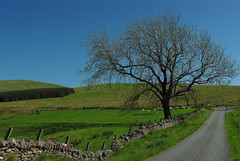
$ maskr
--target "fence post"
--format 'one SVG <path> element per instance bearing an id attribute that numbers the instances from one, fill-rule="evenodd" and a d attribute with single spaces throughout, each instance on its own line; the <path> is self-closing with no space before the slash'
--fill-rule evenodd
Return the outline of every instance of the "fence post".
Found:
<path id="1" fill-rule="evenodd" d="M 68 144 L 70 139 L 70 136 L 67 136 L 65 143 L 66 144 Z"/>
<path id="2" fill-rule="evenodd" d="M 36 140 L 39 141 L 40 141 L 43 131 L 43 129 L 40 129 Z"/>
<path id="3" fill-rule="evenodd" d="M 105 143 L 102 144 L 102 150 L 101 148 L 102 152 L 105 148 Z"/>
<path id="4" fill-rule="evenodd" d="M 128 133 L 129 135 L 131 132 L 132 127 L 130 126 Z"/>
<path id="5" fill-rule="evenodd" d="M 86 151 L 89 151 L 90 146 L 90 142 L 87 142 Z"/>
<path id="6" fill-rule="evenodd" d="M 6 142 L 10 137 L 13 130 L 12 126 L 11 128 L 10 126 L 5 137 Z"/>

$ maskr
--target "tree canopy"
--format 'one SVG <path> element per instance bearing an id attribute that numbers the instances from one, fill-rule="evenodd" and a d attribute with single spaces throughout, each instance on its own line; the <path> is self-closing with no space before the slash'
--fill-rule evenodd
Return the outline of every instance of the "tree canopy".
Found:
<path id="1" fill-rule="evenodd" d="M 230 79 L 235 77 L 238 73 L 238 65 L 226 55 L 224 49 L 218 44 L 213 42 L 210 35 L 207 32 L 196 29 L 193 25 L 189 25 L 180 21 L 180 16 L 175 15 L 170 12 L 166 12 L 152 18 L 145 18 L 137 20 L 127 27 L 115 37 L 110 37 L 105 31 L 98 32 L 91 35 L 88 40 L 90 58 L 87 65 L 83 71 L 90 74 L 88 81 L 91 82 L 108 78 L 108 80 L 119 78 L 126 81 L 133 80 L 144 83 L 148 86 L 139 94 L 146 92 L 152 92 L 157 99 L 161 103 L 164 110 L 165 118 L 171 117 L 171 113 L 169 107 L 170 100 L 175 97 L 184 95 L 186 92 L 191 91 L 194 84 L 220 84 L 227 83 Z"/>

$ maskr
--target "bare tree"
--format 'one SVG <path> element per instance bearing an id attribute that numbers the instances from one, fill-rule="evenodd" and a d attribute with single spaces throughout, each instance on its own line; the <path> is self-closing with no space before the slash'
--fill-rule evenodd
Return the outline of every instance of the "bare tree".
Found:
<path id="1" fill-rule="evenodd" d="M 164 110 L 165 119 L 171 117 L 169 105 L 171 99 L 178 96 L 183 96 L 185 92 L 189 91 L 194 84 L 202 84 L 225 83 L 237 75 L 238 67 L 230 58 L 226 56 L 221 46 L 213 42 L 208 33 L 198 30 L 192 26 L 180 22 L 180 16 L 176 16 L 169 12 L 167 12 L 153 18 L 146 18 L 135 21 L 133 24 L 128 26 L 125 30 L 113 38 L 109 37 L 106 32 L 99 32 L 90 36 L 88 41 L 90 58 L 83 72 L 91 74 L 88 81 L 95 83 L 99 80 L 107 79 L 108 81 L 118 78 L 128 81 L 132 81 L 141 82 L 146 84 L 146 88 L 141 92 L 152 92 L 161 104 Z"/>
<path id="2" fill-rule="evenodd" d="M 187 106 L 190 106 L 189 102 L 191 98 L 193 100 L 195 108 L 196 106 L 197 108 L 197 104 L 199 100 L 200 95 L 200 91 L 192 87 L 190 90 L 191 91 L 186 92 L 184 95 L 184 97 L 187 103 Z"/>
<path id="3" fill-rule="evenodd" d="M 197 106 L 198 104 L 199 99 L 200 95 L 200 94 L 199 90 L 194 89 L 190 91 L 189 94 L 189 95 L 194 102 L 194 105 Z"/>

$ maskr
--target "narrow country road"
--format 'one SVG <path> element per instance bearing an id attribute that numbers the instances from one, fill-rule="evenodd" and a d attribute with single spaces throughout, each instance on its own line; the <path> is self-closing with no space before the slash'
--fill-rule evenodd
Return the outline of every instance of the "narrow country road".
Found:
<path id="1" fill-rule="evenodd" d="M 224 116 L 226 112 L 227 111 L 213 111 L 212 113 L 203 126 L 192 135 L 181 142 L 175 146 L 163 152 L 156 156 L 149 159 L 149 161 L 229 161 L 229 149 L 227 140 L 226 136 L 226 132 L 224 124 L 225 121 Z"/>

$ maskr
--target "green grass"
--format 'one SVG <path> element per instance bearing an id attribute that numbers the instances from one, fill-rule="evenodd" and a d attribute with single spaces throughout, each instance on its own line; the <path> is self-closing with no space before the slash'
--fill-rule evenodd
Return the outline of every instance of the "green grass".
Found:
<path id="1" fill-rule="evenodd" d="M 193 133 L 194 132 L 201 126 L 208 117 L 210 115 L 211 111 L 207 110 L 202 110 L 201 112 L 194 116 L 183 121 L 172 127 L 153 132 L 150 132 L 147 136 L 142 139 L 135 142 L 132 142 L 128 144 L 124 147 L 118 150 L 116 154 L 112 157 L 106 160 L 109 161 L 139 161 L 144 160 L 153 156 L 164 150 L 173 146 L 177 144 L 177 143 Z"/>
<path id="2" fill-rule="evenodd" d="M 1 80 L 0 83 L 0 92 L 12 91 L 21 90 L 37 89 L 42 88 L 61 88 L 64 87 L 59 85 L 47 83 L 35 81 L 25 80 Z"/>
<path id="3" fill-rule="evenodd" d="M 112 141 L 115 134 L 119 137 L 120 135 L 127 134 L 131 125 L 133 130 L 138 128 L 140 122 L 147 123 L 150 121 L 158 120 L 163 117 L 163 111 L 148 111 L 150 112 L 139 110 L 72 110 L 52 110 L 50 111 L 44 111 L 40 112 L 30 115 L 15 117 L 10 119 L 4 119 L 0 120 L 0 137 L 4 137 L 9 127 L 13 127 L 14 129 L 11 137 L 16 138 L 32 139 L 36 139 L 36 137 L 40 128 L 44 129 L 42 139 L 45 140 L 49 139 L 53 140 L 57 140 L 61 142 L 65 142 L 67 136 L 70 136 L 70 142 L 74 143 L 78 147 L 84 150 L 86 146 L 87 142 L 91 142 L 90 150 L 95 151 L 100 150 L 103 142 L 107 143 L 106 144 L 106 148 L 110 149 L 110 144 Z M 173 115 L 189 113 L 196 109 L 180 109 L 178 110 L 172 110 Z"/>
<path id="4" fill-rule="evenodd" d="M 56 156 L 52 156 L 44 155 L 39 157 L 35 160 L 38 161 L 70 161 L 69 159 L 65 158 L 63 158 Z M 76 161 L 74 160 L 70 160 L 72 161 Z"/>
<path id="5" fill-rule="evenodd" d="M 68 107 L 74 108 L 83 107 L 122 107 L 125 99 L 132 93 L 133 89 L 138 88 L 141 84 L 123 84 L 105 84 L 97 85 L 89 87 L 83 87 L 75 88 L 75 93 L 64 97 L 58 98 L 52 98 L 37 100 L 29 100 L 10 102 L 0 102 L 0 110 L 8 108 L 9 109 L 17 109 L 26 110 L 40 108 L 45 108 Z M 196 85 L 195 88 L 200 91 L 199 94 L 198 103 L 205 103 L 210 106 L 215 105 L 223 105 L 240 104 L 240 86 L 216 86 Z M 148 100 L 146 96 L 140 98 L 139 107 L 143 107 L 152 106 L 148 102 Z M 186 101 L 184 98 L 180 98 L 177 100 L 173 100 L 171 103 L 172 106 L 179 105 L 186 105 Z M 189 103 L 193 105 L 192 99 Z M 12 88 L 17 88 L 16 86 Z"/>
<path id="6" fill-rule="evenodd" d="M 225 125 L 227 130 L 227 134 L 230 147 L 230 151 L 231 159 L 233 161 L 240 161 L 240 109 L 238 109 L 226 114 L 226 120 Z"/>

